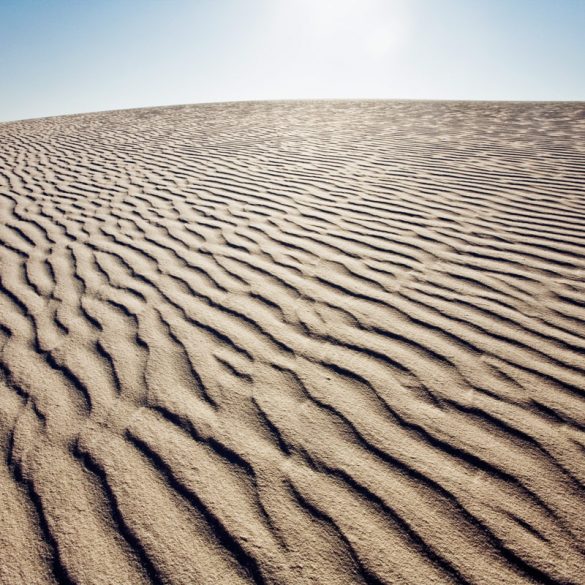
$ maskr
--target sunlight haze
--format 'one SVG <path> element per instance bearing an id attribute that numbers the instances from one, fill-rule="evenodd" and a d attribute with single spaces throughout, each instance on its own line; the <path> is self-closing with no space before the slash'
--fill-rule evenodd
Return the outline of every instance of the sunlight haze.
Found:
<path id="1" fill-rule="evenodd" d="M 145 106 L 220 101 L 321 98 L 557 100 L 585 100 L 585 3 L 581 0 L 494 0 L 106 0 L 91 3 L 68 0 L 1 0 L 0 5 L 0 74 L 4 85 L 0 96 L 0 120 Z"/>

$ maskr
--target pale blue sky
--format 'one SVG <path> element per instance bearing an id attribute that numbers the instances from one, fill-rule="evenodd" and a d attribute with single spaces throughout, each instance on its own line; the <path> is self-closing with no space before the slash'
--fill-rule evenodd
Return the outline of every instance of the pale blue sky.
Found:
<path id="1" fill-rule="evenodd" d="M 201 102 L 267 99 L 334 98 L 492 99 L 529 100 L 585 100 L 585 0 L 0 0 L 0 117 L 2 121 L 52 115 L 135 107 Z"/>

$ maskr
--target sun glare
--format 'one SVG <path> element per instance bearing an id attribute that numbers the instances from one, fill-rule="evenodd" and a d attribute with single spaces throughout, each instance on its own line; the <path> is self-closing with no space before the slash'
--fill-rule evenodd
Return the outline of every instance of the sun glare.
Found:
<path id="1" fill-rule="evenodd" d="M 328 53 L 342 54 L 349 51 L 370 57 L 385 57 L 393 51 L 404 47 L 408 42 L 412 25 L 411 10 L 406 2 L 402 0 L 387 1 L 379 0 L 302 0 L 290 1 L 282 0 L 275 3 L 274 17 L 280 27 L 285 26 L 290 31 L 289 38 L 294 37 L 300 42 L 308 43 L 312 50 Z"/>

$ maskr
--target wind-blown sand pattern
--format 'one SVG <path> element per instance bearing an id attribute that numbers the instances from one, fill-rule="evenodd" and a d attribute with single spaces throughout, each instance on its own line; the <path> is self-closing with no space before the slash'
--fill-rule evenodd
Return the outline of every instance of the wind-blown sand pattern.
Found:
<path id="1" fill-rule="evenodd" d="M 584 104 L 369 102 L 219 104 L 113 112 L 0 124 L 0 523 L 0 583 L 11 584 L 464 583 L 584 583 L 585 576 L 585 108 Z"/>

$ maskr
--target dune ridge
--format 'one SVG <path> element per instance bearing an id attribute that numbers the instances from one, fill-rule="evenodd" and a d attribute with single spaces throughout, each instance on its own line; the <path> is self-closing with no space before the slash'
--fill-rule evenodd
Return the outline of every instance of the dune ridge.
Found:
<path id="1" fill-rule="evenodd" d="M 0 124 L 0 584 L 375 583 L 584 583 L 585 539 L 585 105 L 576 103 L 322 102 L 212 104 L 99 113 Z"/>

